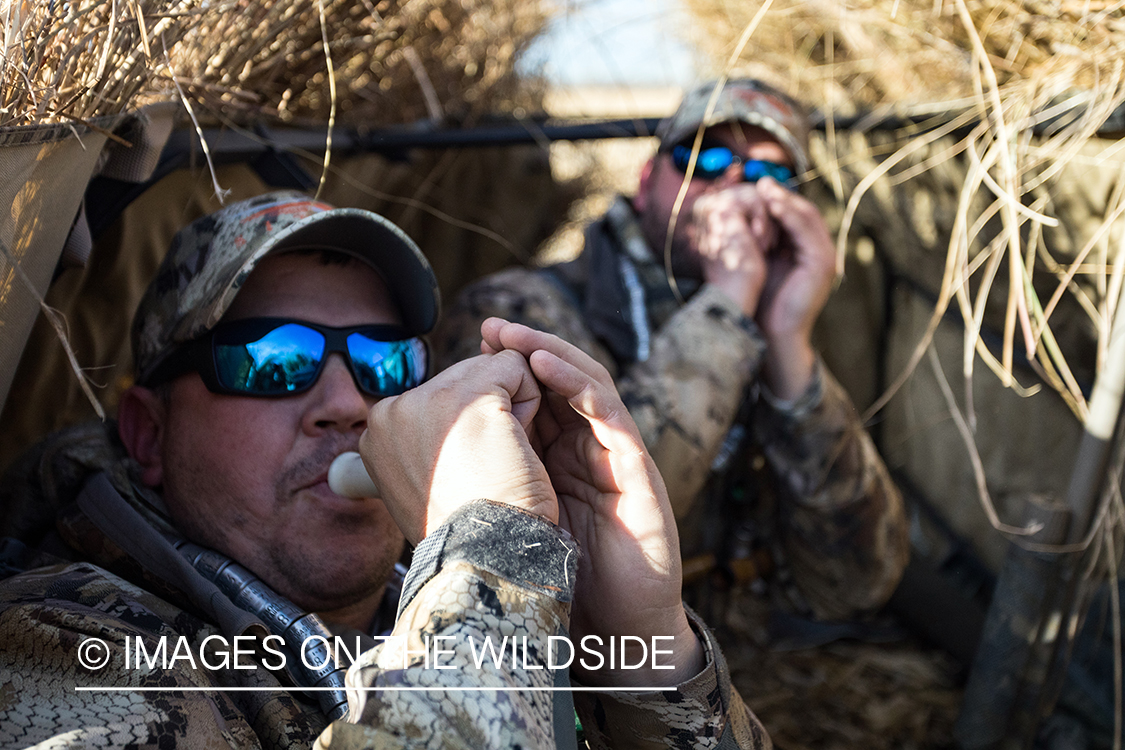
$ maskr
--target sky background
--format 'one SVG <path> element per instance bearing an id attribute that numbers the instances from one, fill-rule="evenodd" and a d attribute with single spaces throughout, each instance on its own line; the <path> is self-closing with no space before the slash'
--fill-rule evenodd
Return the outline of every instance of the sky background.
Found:
<path id="1" fill-rule="evenodd" d="M 530 67 L 540 66 L 548 81 L 561 86 L 600 84 L 663 86 L 685 86 L 695 82 L 697 75 L 690 46 L 678 36 L 676 29 L 688 21 L 676 0 L 558 0 L 563 8 L 546 32 L 525 55 L 524 64 Z"/>

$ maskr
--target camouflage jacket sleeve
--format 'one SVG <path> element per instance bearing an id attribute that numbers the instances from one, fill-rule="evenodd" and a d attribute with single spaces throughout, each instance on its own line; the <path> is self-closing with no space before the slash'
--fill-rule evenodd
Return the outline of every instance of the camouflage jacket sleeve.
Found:
<path id="1" fill-rule="evenodd" d="M 508 506 L 479 500 L 464 507 L 418 546 L 404 588 L 400 613 L 390 637 L 355 661 L 347 676 L 351 713 L 347 723 L 338 722 L 321 737 L 317 747 L 333 749 L 379 747 L 444 748 L 477 748 L 554 747 L 553 693 L 542 689 L 553 684 L 553 673 L 548 667 L 549 638 L 566 632 L 578 553 L 575 542 L 561 529 Z M 497 687 L 496 691 L 479 691 L 484 686 Z M 566 729 L 574 732 L 573 715 Z"/>
<path id="2" fill-rule="evenodd" d="M 649 359 L 631 365 L 617 380 L 619 391 L 663 477 L 678 521 L 687 516 L 707 479 L 712 463 L 735 418 L 747 387 L 758 372 L 766 346 L 754 323 L 743 316 L 735 303 L 715 287 L 704 285 L 682 308 L 672 315 L 653 337 Z"/>
<path id="3" fill-rule="evenodd" d="M 579 551 L 567 532 L 510 507 L 479 500 L 462 509 L 418 547 L 406 582 L 398 622 L 385 643 L 363 655 L 348 671 L 350 723 L 338 722 L 323 734 L 317 746 L 331 749 L 371 747 L 450 748 L 555 747 L 557 730 L 574 732 L 573 710 L 567 700 L 560 715 L 557 694 L 543 689 L 557 683 L 551 670 L 550 636 L 565 636 Z M 592 747 L 604 748 L 684 747 L 769 748 L 768 736 L 732 689 L 721 654 L 705 627 L 692 616 L 707 651 L 708 667 L 693 680 L 667 692 L 642 694 L 591 692 L 579 707 Z M 498 687 L 497 691 L 462 690 L 483 686 Z"/>
<path id="4" fill-rule="evenodd" d="M 708 665 L 699 675 L 669 692 L 584 692 L 576 694 L 575 705 L 582 724 L 586 740 L 592 750 L 615 749 L 655 750 L 659 748 L 683 749 L 705 747 L 727 750 L 769 750 L 772 746 L 769 736 L 732 686 L 726 662 L 713 636 L 697 614 L 688 609 L 689 620 L 704 646 Z"/>
<path id="5" fill-rule="evenodd" d="M 242 658 L 231 657 L 230 638 L 187 611 L 88 562 L 41 568 L 10 578 L 0 584 L 0 747 L 108 748 L 143 747 L 194 750 L 229 748 L 292 750 L 308 748 L 327 723 L 321 712 L 288 688 L 289 680 L 265 667 L 255 646 L 264 632 L 246 631 Z"/>
<path id="6" fill-rule="evenodd" d="M 479 353 L 480 323 L 489 316 L 498 316 L 555 334 L 584 350 L 608 368 L 664 479 L 677 519 L 685 518 L 708 477 L 709 467 L 737 413 L 745 389 L 757 371 L 766 345 L 752 322 L 743 317 L 735 304 L 718 290 L 706 285 L 652 337 L 650 358 L 619 373 L 612 357 L 583 322 L 581 312 L 563 290 L 541 274 L 521 268 L 492 275 L 468 288 L 445 315 L 433 340 L 439 369 Z"/>
<path id="7" fill-rule="evenodd" d="M 824 618 L 846 618 L 877 609 L 889 598 L 901 576 L 910 553 L 902 498 L 846 393 L 819 360 L 813 387 L 794 403 L 780 404 L 764 392 L 754 415 L 753 431 L 777 479 L 779 491 L 786 500 L 779 505 L 783 542 L 794 576 L 816 614 Z"/>

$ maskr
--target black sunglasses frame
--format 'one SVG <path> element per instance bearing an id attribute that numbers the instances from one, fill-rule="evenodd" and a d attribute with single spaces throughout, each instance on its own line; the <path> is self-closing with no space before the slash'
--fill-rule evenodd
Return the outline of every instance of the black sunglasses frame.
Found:
<path id="1" fill-rule="evenodd" d="M 389 342 L 416 341 L 422 345 L 424 354 L 424 367 L 420 383 L 428 379 L 430 352 L 424 339 L 407 335 L 406 329 L 396 325 L 366 325 L 335 328 L 295 318 L 271 317 L 241 319 L 219 323 L 203 336 L 186 343 L 169 354 L 142 384 L 147 387 L 161 385 L 189 372 L 198 372 L 208 390 L 216 394 L 268 398 L 280 398 L 305 392 L 315 386 L 331 353 L 336 352 L 342 355 L 357 387 L 361 392 L 374 397 L 383 397 L 396 394 L 374 393 L 364 388 L 347 345 L 347 337 L 354 333 L 360 333 L 373 340 Z M 226 386 L 220 381 L 214 341 L 218 337 L 230 339 L 227 343 L 250 343 L 287 324 L 299 325 L 320 333 L 325 339 L 324 353 L 307 385 L 290 390 L 258 393 Z"/>

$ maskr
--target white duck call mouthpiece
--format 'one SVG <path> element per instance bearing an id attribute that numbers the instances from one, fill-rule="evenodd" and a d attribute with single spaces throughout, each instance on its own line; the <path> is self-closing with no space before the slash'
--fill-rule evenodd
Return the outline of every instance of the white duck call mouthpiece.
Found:
<path id="1" fill-rule="evenodd" d="M 341 454 L 335 458 L 329 468 L 327 480 L 330 488 L 334 493 L 346 497 L 355 498 L 378 497 L 378 490 L 362 461 L 359 453 L 350 451 Z"/>

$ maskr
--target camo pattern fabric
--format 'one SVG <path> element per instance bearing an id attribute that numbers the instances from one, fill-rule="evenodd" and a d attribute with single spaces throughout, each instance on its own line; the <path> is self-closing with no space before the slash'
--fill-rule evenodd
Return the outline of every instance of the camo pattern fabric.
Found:
<path id="1" fill-rule="evenodd" d="M 557 575 L 548 581 L 532 579 L 515 583 L 463 560 L 449 560 L 423 586 L 402 612 L 389 641 L 363 655 L 347 672 L 352 724 L 335 723 L 321 738 L 317 746 L 337 750 L 382 746 L 391 740 L 387 728 L 410 724 L 409 747 L 442 750 L 457 748 L 553 748 L 552 693 L 540 691 L 554 683 L 548 655 L 550 636 L 566 635 L 576 563 L 568 533 L 546 522 L 536 521 L 537 531 L 519 534 L 521 543 L 541 548 L 555 570 L 569 570 L 564 588 L 557 587 Z M 765 750 L 771 747 L 768 735 L 732 689 L 725 662 L 710 632 L 689 609 L 689 617 L 706 650 L 706 667 L 695 678 L 663 693 L 595 691 L 576 693 L 575 705 L 590 748 L 732 748 Z M 490 516 L 489 535 L 501 541 L 510 536 L 520 517 L 514 508 Z M 451 521 L 452 536 L 476 530 L 467 513 Z M 455 691 L 447 688 L 481 686 L 535 688 L 539 691 Z M 435 691 L 395 691 L 394 689 L 434 687 Z M 436 647 L 443 649 L 439 660 L 448 669 L 437 669 Z M 516 643 L 517 649 L 496 647 Z"/>
<path id="2" fill-rule="evenodd" d="M 89 475 L 105 470 L 113 485 L 123 494 L 128 492 L 133 478 L 130 463 L 120 459 L 125 449 L 120 445 L 115 422 L 94 420 L 69 427 L 52 433 L 19 456 L 5 472 L 0 484 L 0 536 L 36 542 L 55 527 L 59 511 L 74 501 Z"/>
<path id="3" fill-rule="evenodd" d="M 286 687 L 289 680 L 262 667 L 236 670 L 229 660 L 225 668 L 207 669 L 202 663 L 223 667 L 223 655 L 217 629 L 187 611 L 92 564 L 84 562 L 45 568 L 18 575 L 0 584 L 0 747 L 28 747 L 43 744 L 53 748 L 144 747 L 185 749 L 236 748 L 308 748 L 327 723 L 315 704 L 303 701 Z M 138 667 L 135 649 L 128 669 L 124 650 L 141 640 L 147 654 L 157 654 L 163 637 L 167 654 L 182 638 L 186 648 L 168 665 L 142 659 Z M 208 688 L 267 687 L 266 691 L 214 692 L 170 691 L 166 688 Z M 78 658 L 81 652 L 89 662 L 108 654 L 108 663 L 98 669 L 84 668 Z"/>
<path id="4" fill-rule="evenodd" d="M 621 238 L 637 235 L 633 212 L 612 211 L 586 230 L 586 248 L 577 261 L 543 270 L 511 269 L 487 277 L 461 292 L 432 336 L 436 361 L 441 368 L 479 352 L 480 322 L 493 315 L 559 335 L 607 365 L 665 481 L 681 532 L 681 547 L 686 552 L 696 543 L 704 492 L 735 474 L 747 474 L 755 455 L 764 454 L 781 509 L 765 520 L 784 555 L 791 558 L 791 573 L 807 608 L 822 618 L 850 618 L 879 608 L 896 586 L 909 557 L 905 516 L 901 496 L 844 391 L 820 363 L 809 393 L 791 405 L 769 398 L 757 380 L 767 344 L 753 321 L 744 317 L 732 301 L 715 288 L 704 284 L 684 305 L 672 304 L 662 269 L 652 260 L 636 274 L 644 286 L 647 321 L 630 321 L 627 282 L 606 278 L 617 272 Z M 620 331 L 646 324 L 652 329 L 649 357 L 637 362 L 635 340 Z M 735 424 L 746 401 L 754 402 L 743 423 Z M 739 439 L 740 430 L 755 439 Z M 733 458 L 719 453 L 734 450 Z"/>
<path id="5" fill-rule="evenodd" d="M 404 602 L 394 628 L 386 642 L 364 654 L 347 672 L 352 728 L 338 727 L 324 746 L 335 748 L 369 747 L 390 728 L 408 723 L 418 729 L 410 733 L 412 747 L 438 749 L 456 747 L 554 747 L 552 693 L 545 691 L 555 680 L 546 656 L 551 637 L 566 632 L 577 566 L 577 545 L 568 532 L 538 517 L 501 503 L 479 500 L 461 506 L 444 525 L 418 544 L 404 588 Z M 476 690 L 485 686 L 504 688 L 495 692 Z M 434 687 L 434 691 L 412 692 L 419 687 Z"/>
<path id="6" fill-rule="evenodd" d="M 794 578 L 817 615 L 827 619 L 843 619 L 880 608 L 892 594 L 910 555 L 905 512 L 900 494 L 842 386 L 818 362 L 820 397 L 805 407 L 788 411 L 767 406 L 755 411 L 752 431 L 769 464 L 775 468 L 779 493 L 789 501 L 780 503 L 778 525 L 784 532 L 785 558 Z"/>
<path id="7" fill-rule="evenodd" d="M 349 671 L 347 680 L 354 724 L 338 727 L 317 746 L 329 748 L 366 748 L 388 733 L 386 727 L 416 726 L 410 734 L 410 747 L 443 750 L 447 748 L 477 748 L 554 747 L 552 693 L 542 690 L 553 683 L 545 648 L 549 636 L 559 634 L 568 620 L 569 605 L 519 586 L 461 561 L 444 566 L 422 589 L 400 617 L 388 641 L 365 654 Z M 538 692 L 496 691 L 454 691 L 447 688 L 479 686 L 539 688 Z M 434 687 L 432 692 L 393 691 L 405 687 Z M 513 664 L 511 642 L 520 644 Z"/>

